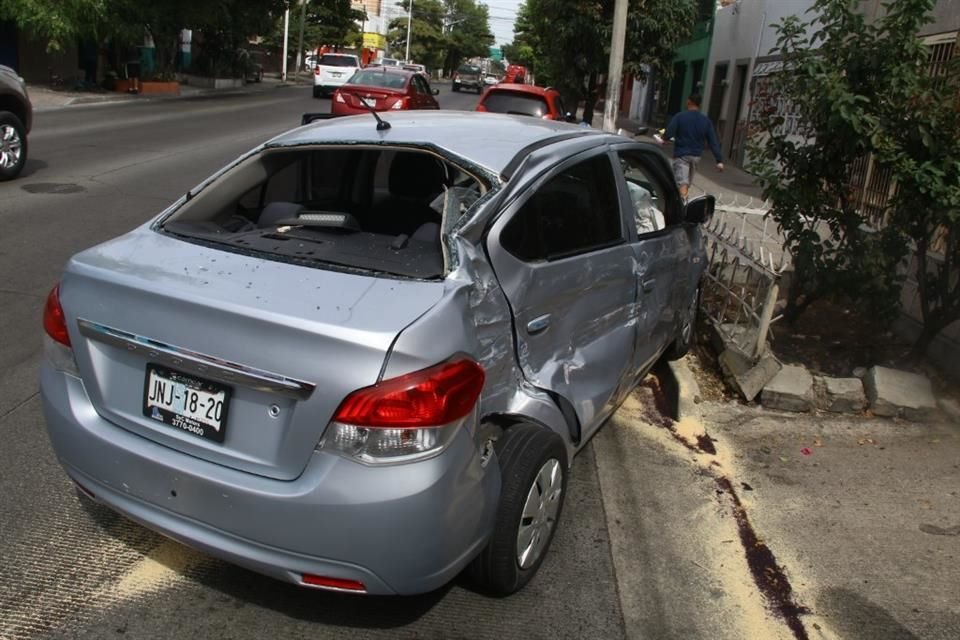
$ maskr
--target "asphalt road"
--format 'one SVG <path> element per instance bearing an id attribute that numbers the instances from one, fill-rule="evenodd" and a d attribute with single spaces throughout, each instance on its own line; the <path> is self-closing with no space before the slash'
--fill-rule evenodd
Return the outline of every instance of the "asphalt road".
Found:
<path id="1" fill-rule="evenodd" d="M 384 599 L 345 597 L 295 588 L 220 562 L 162 538 L 98 506 L 81 504 L 56 462 L 45 435 L 37 390 L 37 370 L 42 353 L 40 320 L 43 301 L 66 259 L 77 251 L 117 235 L 149 219 L 179 195 L 243 151 L 297 124 L 304 111 L 329 109 L 329 100 L 312 100 L 306 88 L 277 88 L 253 94 L 72 108 L 36 114 L 27 168 L 19 180 L 0 184 L 0 306 L 3 322 L 0 364 L 0 639 L 63 637 L 110 638 L 416 637 L 421 638 L 620 638 L 625 632 L 592 446 L 577 459 L 561 527 L 551 553 L 536 580 L 518 596 L 497 600 L 478 595 L 458 582 L 425 597 Z M 446 108 L 472 108 L 477 96 L 452 93 L 442 86 L 441 103 Z"/>

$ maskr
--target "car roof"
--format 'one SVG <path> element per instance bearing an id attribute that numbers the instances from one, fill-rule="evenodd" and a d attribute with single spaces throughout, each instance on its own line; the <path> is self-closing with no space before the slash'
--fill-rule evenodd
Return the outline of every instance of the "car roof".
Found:
<path id="1" fill-rule="evenodd" d="M 509 91 L 521 93 L 527 93 L 532 95 L 543 96 L 555 90 L 550 87 L 543 87 L 532 85 L 513 83 L 501 83 L 490 88 L 490 91 Z"/>
<path id="2" fill-rule="evenodd" d="M 610 137 L 601 131 L 560 122 L 520 116 L 464 111 L 412 110 L 414 111 L 379 112 L 380 117 L 392 124 L 391 128 L 385 131 L 377 131 L 373 115 L 359 115 L 321 120 L 292 130 L 267 142 L 268 147 L 308 144 L 356 143 L 431 146 L 442 149 L 501 175 L 520 152 L 572 137 L 596 136 Z"/>
<path id="3" fill-rule="evenodd" d="M 351 57 L 355 58 L 359 57 L 355 54 L 347 53 L 334 52 L 325 53 L 320 55 L 320 57 L 325 57 L 329 56 L 336 57 Z"/>
<path id="4" fill-rule="evenodd" d="M 364 71 L 370 68 L 371 71 L 389 74 L 395 74 L 411 76 L 417 73 L 415 71 L 396 66 L 377 64 L 364 67 Z"/>

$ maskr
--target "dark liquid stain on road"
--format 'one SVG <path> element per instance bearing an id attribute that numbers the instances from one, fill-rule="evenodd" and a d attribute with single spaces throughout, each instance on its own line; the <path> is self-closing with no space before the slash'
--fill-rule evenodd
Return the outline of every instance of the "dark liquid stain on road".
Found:
<path id="1" fill-rule="evenodd" d="M 724 476 L 716 477 L 716 482 L 723 492 L 729 495 L 733 505 L 733 513 L 738 526 L 740 538 L 746 554 L 747 562 L 755 582 L 774 612 L 782 618 L 798 640 L 808 640 L 809 636 L 800 618 L 801 615 L 810 613 L 809 609 L 796 603 L 790 583 L 783 569 L 778 563 L 772 551 L 757 535 L 731 482 Z"/>
<path id="2" fill-rule="evenodd" d="M 33 194 L 55 194 L 60 195 L 84 192 L 86 189 L 79 185 L 71 183 L 32 183 L 20 186 L 22 190 Z"/>
<path id="3" fill-rule="evenodd" d="M 719 487 L 718 494 L 727 493 L 732 501 L 732 509 L 747 562 L 755 583 L 773 612 L 783 620 L 797 640 L 809 640 L 809 636 L 800 618 L 803 614 L 809 614 L 810 610 L 796 602 L 793 591 L 785 572 L 768 546 L 758 537 L 733 485 L 726 476 L 718 475 L 715 466 L 711 466 L 703 470 L 714 478 Z M 653 399 L 653 407 L 646 407 L 644 417 L 651 424 L 667 429 L 675 440 L 693 452 L 715 455 L 717 451 L 713 439 L 706 433 L 697 436 L 697 442 L 695 446 L 677 433 L 671 416 L 670 403 L 656 375 L 649 375 L 639 385 L 651 391 Z M 743 483 L 744 490 L 753 490 L 750 485 Z M 719 465 L 714 460 L 711 465 Z"/>

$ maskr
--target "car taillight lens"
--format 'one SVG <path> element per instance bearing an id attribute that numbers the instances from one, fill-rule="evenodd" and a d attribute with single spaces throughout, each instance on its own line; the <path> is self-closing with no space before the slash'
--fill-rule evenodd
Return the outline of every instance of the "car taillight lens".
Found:
<path id="1" fill-rule="evenodd" d="M 483 104 L 478 104 L 476 107 L 476 111 L 485 112 L 487 112 L 487 110 Z"/>
<path id="2" fill-rule="evenodd" d="M 43 324 L 47 335 L 55 341 L 70 348 L 71 344 L 64 314 L 59 298 L 59 282 L 52 289 L 48 295 L 45 306 L 43 316 Z"/>
<path id="3" fill-rule="evenodd" d="M 46 359 L 55 369 L 79 377 L 79 373 L 74 353 L 71 344 L 64 313 L 59 298 L 59 283 L 53 287 L 49 294 L 44 308 L 43 323 L 46 335 L 44 337 L 44 351 Z"/>
<path id="4" fill-rule="evenodd" d="M 467 415 L 475 404 L 485 381 L 485 374 L 481 366 L 471 359 L 463 358 L 445 362 L 432 367 L 378 383 L 350 394 L 341 404 L 334 417 L 334 421 L 350 425 L 373 427 L 427 428 L 443 426 Z"/>
<path id="5" fill-rule="evenodd" d="M 390 108 L 394 110 L 399 110 L 407 108 L 407 104 L 408 100 L 405 96 L 397 99 L 391 106 Z"/>
<path id="6" fill-rule="evenodd" d="M 321 71 L 318 65 L 317 67 L 314 68 L 314 72 L 316 76 L 319 76 L 321 72 Z"/>
<path id="7" fill-rule="evenodd" d="M 321 448 L 339 453 L 368 464 L 406 462 L 434 455 L 442 451 L 464 419 L 474 410 L 485 380 L 485 372 L 479 364 L 467 358 L 455 358 L 428 368 L 385 381 L 351 393 L 340 405 L 320 444 Z"/>
<path id="8" fill-rule="evenodd" d="M 334 95 L 334 100 L 337 102 L 342 103 L 346 103 L 346 102 L 343 96 L 340 92 L 336 92 Z"/>

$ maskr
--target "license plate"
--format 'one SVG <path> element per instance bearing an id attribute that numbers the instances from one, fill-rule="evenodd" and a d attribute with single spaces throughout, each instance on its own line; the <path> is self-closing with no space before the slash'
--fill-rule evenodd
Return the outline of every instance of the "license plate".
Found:
<path id="1" fill-rule="evenodd" d="M 339 78 L 342 77 L 343 73 L 331 72 L 331 76 L 335 78 Z"/>
<path id="2" fill-rule="evenodd" d="M 154 364 L 148 364 L 146 370 L 143 403 L 143 414 L 147 417 L 196 436 L 218 442 L 224 441 L 227 416 L 231 391 L 229 387 L 216 383 L 180 373 Z"/>
<path id="3" fill-rule="evenodd" d="M 361 98 L 361 102 L 368 107 L 376 107 L 376 100 L 372 98 Z"/>

